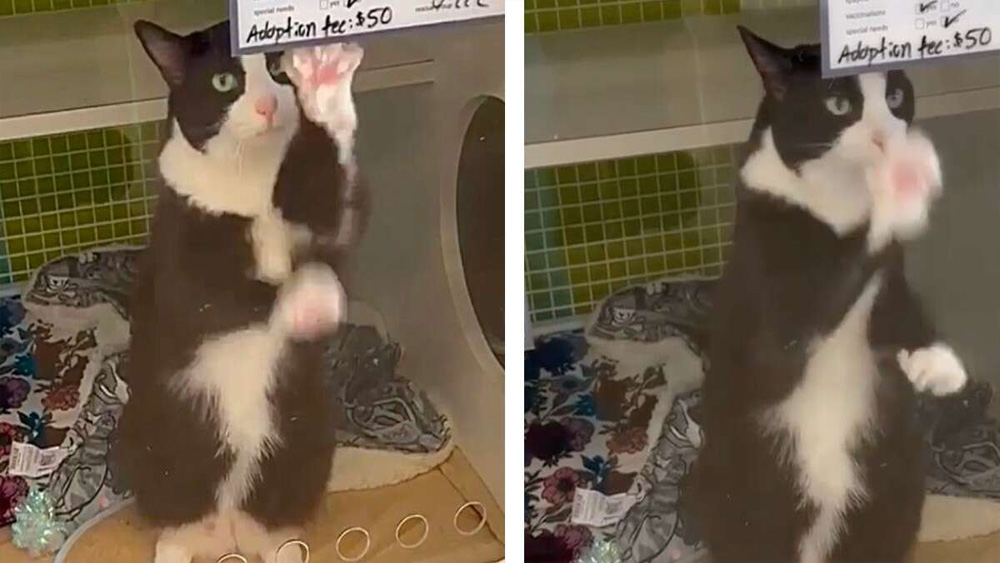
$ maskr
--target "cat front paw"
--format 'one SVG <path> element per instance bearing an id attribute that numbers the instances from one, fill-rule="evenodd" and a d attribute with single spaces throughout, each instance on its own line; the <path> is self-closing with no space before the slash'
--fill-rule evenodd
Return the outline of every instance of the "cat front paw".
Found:
<path id="1" fill-rule="evenodd" d="M 352 133 L 357 124 L 351 91 L 352 78 L 363 58 L 364 51 L 359 45 L 352 43 L 337 43 L 319 46 L 299 48 L 292 51 L 285 61 L 286 72 L 296 87 L 300 102 L 308 118 L 317 123 L 324 125 L 329 129 L 342 132 L 348 130 Z"/>
<path id="2" fill-rule="evenodd" d="M 275 285 L 279 285 L 290 276 L 292 268 L 291 248 L 292 244 L 288 227 L 279 214 L 270 213 L 259 217 L 253 221 L 250 232 L 256 265 L 256 279 Z"/>
<path id="3" fill-rule="evenodd" d="M 904 350 L 900 351 L 898 355 L 899 365 L 918 392 L 929 392 L 936 396 L 942 396 L 956 393 L 964 387 L 968 379 L 964 366 L 953 350 L 948 346 L 940 343 L 911 352 Z"/>
<path id="4" fill-rule="evenodd" d="M 339 279 L 330 267 L 324 264 L 307 264 L 296 271 L 291 278 L 280 290 L 273 314 L 273 324 L 293 339 L 303 341 L 315 340 L 333 332 L 345 320 L 347 298 Z"/>
<path id="5" fill-rule="evenodd" d="M 907 240 L 921 234 L 927 226 L 930 210 L 934 200 L 942 193 L 942 176 L 939 158 L 931 141 L 921 133 L 915 131 L 900 139 L 891 141 L 885 146 L 885 158 L 868 172 L 868 182 L 873 204 L 871 226 L 874 237 L 884 242 L 893 238 Z"/>

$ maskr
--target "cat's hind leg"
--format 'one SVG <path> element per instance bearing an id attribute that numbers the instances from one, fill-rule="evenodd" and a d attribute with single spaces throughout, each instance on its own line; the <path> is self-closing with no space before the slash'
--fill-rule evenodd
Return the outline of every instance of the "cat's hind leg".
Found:
<path id="1" fill-rule="evenodd" d="M 176 527 L 168 528 L 162 530 L 156 544 L 154 563 L 190 563 L 197 557 L 208 557 L 213 560 L 235 550 L 236 545 L 229 522 L 225 518 L 218 515 L 213 515 L 201 521 Z"/>
<path id="2" fill-rule="evenodd" d="M 285 527 L 277 529 L 268 529 L 247 513 L 237 512 L 233 516 L 234 530 L 241 552 L 248 556 L 257 554 L 263 563 L 308 563 L 308 547 L 304 548 L 295 541 L 301 539 L 301 529 L 294 527 Z"/>
<path id="3" fill-rule="evenodd" d="M 155 551 L 154 563 L 191 563 L 194 558 L 194 554 L 185 544 L 168 539 L 162 535 L 156 544 Z"/>

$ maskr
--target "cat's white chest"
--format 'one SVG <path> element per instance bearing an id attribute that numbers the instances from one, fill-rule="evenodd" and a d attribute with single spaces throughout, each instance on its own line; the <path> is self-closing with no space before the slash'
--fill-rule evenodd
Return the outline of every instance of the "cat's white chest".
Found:
<path id="1" fill-rule="evenodd" d="M 800 490 L 805 498 L 818 509 L 815 520 L 800 543 L 800 562 L 805 563 L 818 563 L 826 560 L 842 529 L 844 513 L 855 502 L 864 498 L 866 493 L 851 452 L 872 428 L 877 368 L 868 338 L 869 318 L 881 281 L 876 277 L 868 285 L 835 331 L 814 345 L 801 382 L 788 398 L 775 408 L 768 420 L 791 437 L 790 460 L 798 472 Z"/>
<path id="2" fill-rule="evenodd" d="M 245 217 L 256 217 L 265 213 L 273 206 L 272 199 L 274 188 L 289 139 L 294 130 L 266 141 L 242 144 L 222 135 L 209 140 L 201 152 L 189 144 L 175 122 L 171 137 L 165 144 L 158 161 L 161 174 L 174 191 L 189 198 L 193 204 L 213 215 L 230 214 Z"/>

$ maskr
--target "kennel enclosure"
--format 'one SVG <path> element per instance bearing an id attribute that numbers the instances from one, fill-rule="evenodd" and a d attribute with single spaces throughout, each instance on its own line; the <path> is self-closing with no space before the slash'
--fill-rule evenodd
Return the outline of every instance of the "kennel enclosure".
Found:
<path id="1" fill-rule="evenodd" d="M 374 212 L 347 284 L 359 316 L 350 321 L 374 326 L 401 350 L 399 368 L 445 417 L 457 454 L 429 473 L 385 491 L 341 493 L 353 500 L 331 500 L 337 507 L 369 505 L 380 508 L 337 523 L 372 529 L 372 550 L 361 561 L 390 561 L 404 553 L 443 558 L 462 552 L 484 563 L 503 557 L 503 285 L 502 276 L 503 194 L 503 20 L 490 18 L 354 37 L 367 51 L 354 83 L 359 122 L 357 149 L 359 164 L 372 188 Z M 176 31 L 199 30 L 227 17 L 227 1 L 175 0 L 122 1 L 0 0 L 0 197 L 2 232 L 0 279 L 8 295 L 18 294 L 41 266 L 94 248 L 143 245 L 155 207 L 156 157 L 163 135 L 167 88 L 132 33 L 132 22 L 144 18 Z M 131 527 L 127 510 L 94 528 L 76 549 L 101 548 L 103 535 L 146 550 L 150 531 Z M 406 514 L 424 512 L 429 521 L 427 544 L 407 553 L 393 543 L 392 530 Z M 453 509 L 471 501 L 487 520 L 482 532 L 468 536 L 452 534 Z M 315 549 L 341 528 L 331 528 L 312 540 Z"/>
<path id="2" fill-rule="evenodd" d="M 688 384 L 701 374 L 698 338 L 686 329 L 704 330 L 711 310 L 710 286 L 723 272 L 732 249 L 740 158 L 763 94 L 759 76 L 736 29 L 739 24 L 781 47 L 820 42 L 820 0 L 614 0 L 609 2 L 528 0 L 525 6 L 525 289 L 534 349 L 526 353 L 526 543 L 549 553 L 586 553 L 585 545 L 616 541 L 625 562 L 686 560 L 698 540 L 677 512 L 681 480 L 701 444 L 696 418 L 699 391 Z M 957 350 L 974 382 L 1000 386 L 1000 303 L 994 290 L 1000 280 L 996 242 L 1000 186 L 1000 57 L 994 54 L 917 64 L 906 69 L 916 91 L 916 125 L 928 132 L 941 158 L 945 187 L 924 237 L 907 245 L 907 273 L 945 339 Z M 933 455 L 952 459 L 948 471 L 983 496 L 997 497 L 988 482 L 1000 449 L 992 430 L 972 431 Z M 638 502 L 609 527 L 581 525 L 564 512 L 578 487 L 638 495 Z M 919 14 L 920 2 L 874 2 L 853 5 L 856 12 L 875 12 L 886 5 L 908 4 L 908 13 L 924 22 L 957 15 L 966 4 L 943 2 L 930 17 Z M 552 445 L 556 427 L 571 437 L 564 449 Z M 995 558 L 997 537 L 993 536 L 979 556 Z M 606 346 L 590 336 L 596 333 L 614 340 Z M 580 332 L 590 319 L 597 325 L 588 335 Z M 657 351 L 632 344 L 661 343 Z M 988 460 L 977 473 L 974 460 Z M 603 320 L 591 315 L 602 306 Z"/>

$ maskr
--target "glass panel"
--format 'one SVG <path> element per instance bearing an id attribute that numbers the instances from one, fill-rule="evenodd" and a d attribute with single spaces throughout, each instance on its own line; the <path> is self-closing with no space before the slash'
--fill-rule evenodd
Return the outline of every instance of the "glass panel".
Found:
<path id="1" fill-rule="evenodd" d="M 964 58 L 926 57 L 900 72 L 860 66 L 856 75 L 822 78 L 821 5 L 833 9 L 826 27 L 845 30 L 833 53 L 878 62 L 883 39 L 887 60 L 925 49 L 951 54 L 992 40 L 1000 23 L 1000 9 L 991 0 L 527 0 L 525 12 L 525 286 L 534 344 L 525 354 L 525 543 L 528 563 L 561 560 L 725 561 L 960 560 L 968 543 L 938 539 L 945 523 L 967 537 L 984 522 L 991 541 L 1000 539 L 1000 483 L 984 484 L 1000 471 L 1000 412 L 995 407 L 1000 378 L 1000 54 L 983 52 Z M 974 506 L 989 506 L 990 516 L 963 518 Z"/>
<path id="2" fill-rule="evenodd" d="M 503 365 L 470 345 L 453 294 L 458 255 L 443 255 L 442 234 L 442 192 L 460 153 L 459 208 L 468 287 L 485 332 L 503 360 L 503 103 L 485 100 L 467 132 L 459 127 L 470 105 L 503 85 L 503 22 L 497 18 L 353 37 L 365 50 L 332 46 L 316 64 L 315 82 L 296 90 L 275 58 L 256 55 L 233 61 L 224 33 L 230 0 L 0 0 L 0 389 L 0 561 L 22 563 L 35 558 L 116 563 L 144 560 L 302 561 L 353 558 L 374 563 L 403 553 L 418 558 L 491 563 L 502 559 Z M 337 90 L 333 119 L 318 120 L 298 96 L 321 83 Z M 293 4 L 329 9 L 334 1 L 267 0 L 242 4 L 285 14 Z M 139 19 L 158 24 L 143 27 L 146 44 L 169 69 L 173 92 L 136 37 Z M 51 533 L 41 533 L 27 518 L 42 514 Z M 350 93 L 340 89 L 348 66 L 354 77 Z M 435 12 L 408 2 L 393 2 L 394 8 Z M 351 0 L 355 14 L 379 8 Z M 181 155 L 173 168 L 164 152 Z"/>

